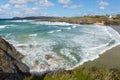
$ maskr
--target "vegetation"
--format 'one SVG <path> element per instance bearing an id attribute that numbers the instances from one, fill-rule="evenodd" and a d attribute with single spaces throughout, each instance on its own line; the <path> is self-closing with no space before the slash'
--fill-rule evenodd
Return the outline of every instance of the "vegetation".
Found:
<path id="1" fill-rule="evenodd" d="M 85 67 L 83 68 L 76 69 L 69 71 L 64 71 L 49 73 L 44 76 L 45 77 L 34 76 L 28 77 L 23 80 L 120 80 L 120 69 L 111 69 L 99 68 L 93 67 L 89 68 Z"/>
<path id="2" fill-rule="evenodd" d="M 46 19 L 41 19 L 36 21 L 44 21 L 57 22 L 65 22 L 79 24 L 100 24 L 100 23 L 104 25 L 120 25 L 120 14 L 119 14 L 114 16 L 106 15 L 100 15 L 90 16 L 76 17 L 69 17 L 57 18 L 59 17 L 55 18 L 56 17 L 49 19 L 51 18 L 44 20 Z"/>
<path id="3" fill-rule="evenodd" d="M 118 15 L 117 15 L 110 20 L 106 21 L 106 24 L 113 25 L 120 25 L 120 14 Z"/>

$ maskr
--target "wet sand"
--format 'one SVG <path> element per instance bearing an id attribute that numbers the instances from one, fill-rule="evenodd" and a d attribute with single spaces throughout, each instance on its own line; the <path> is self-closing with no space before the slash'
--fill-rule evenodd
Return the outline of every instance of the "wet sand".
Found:
<path id="1" fill-rule="evenodd" d="M 99 67 L 112 68 L 120 68 L 120 45 L 117 46 L 109 50 L 102 54 L 101 54 L 99 58 L 92 61 L 89 61 L 83 64 L 82 67 L 84 66 L 89 67 Z M 119 32 L 120 35 L 120 25 L 119 27 L 117 26 L 113 26 L 112 28 Z"/>

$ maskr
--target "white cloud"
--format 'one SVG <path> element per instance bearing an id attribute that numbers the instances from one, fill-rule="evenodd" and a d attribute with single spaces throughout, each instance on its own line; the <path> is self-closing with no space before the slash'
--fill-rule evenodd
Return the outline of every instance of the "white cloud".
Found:
<path id="1" fill-rule="evenodd" d="M 106 8 L 103 6 L 98 7 L 102 10 L 104 10 Z"/>
<path id="2" fill-rule="evenodd" d="M 11 5 L 9 4 L 3 4 L 5 5 L 1 5 L 1 9 L 5 9 L 4 10 L 12 8 L 11 7 Z"/>
<path id="3" fill-rule="evenodd" d="M 17 4 L 19 5 L 15 5 L 15 8 L 19 10 L 18 12 L 21 13 L 22 13 L 23 16 L 26 16 L 39 15 L 40 13 L 39 14 L 40 8 L 36 7 L 31 7 L 31 8 L 26 5 L 22 4 L 24 5 Z M 15 11 L 15 13 L 16 13 L 16 12 Z M 19 13 L 17 13 L 17 14 L 18 14 Z"/>
<path id="4" fill-rule="evenodd" d="M 32 15 L 38 16 L 43 15 L 40 11 L 44 9 L 48 9 L 46 8 L 49 7 L 54 6 L 54 2 L 53 4 L 50 0 L 8 0 L 8 2 L 6 4 L 0 5 L 0 14 L 3 16 L 0 16 L 1 17 L 6 17 L 10 16 L 8 17 L 18 16 L 22 17 L 23 16 L 34 16 Z M 31 5 L 29 5 L 30 2 Z"/>
<path id="5" fill-rule="evenodd" d="M 47 0 L 39 0 L 41 1 L 34 3 L 38 6 L 40 6 L 47 7 L 54 6 L 54 3 L 51 2 Z"/>
<path id="6" fill-rule="evenodd" d="M 104 1 L 97 1 L 100 9 L 102 10 L 106 9 L 104 8 L 109 5 L 109 3 Z"/>
<path id="7" fill-rule="evenodd" d="M 63 8 L 67 8 L 74 9 L 82 7 L 82 5 L 77 5 L 73 4 L 75 5 L 64 5 Z"/>
<path id="8" fill-rule="evenodd" d="M 2 16 L 2 17 L 6 16 L 10 16 L 12 11 L 12 5 L 11 5 L 8 3 L 1 5 L 0 8 L 0 13 Z"/>
<path id="9" fill-rule="evenodd" d="M 9 2 L 12 4 L 16 4 L 14 5 L 18 4 L 22 4 L 20 5 L 25 4 L 29 4 L 27 3 L 32 2 L 32 4 L 38 4 L 33 6 L 44 6 L 45 7 L 54 6 L 54 4 L 48 0 L 10 0 Z"/>
<path id="10" fill-rule="evenodd" d="M 10 0 L 9 2 L 13 4 L 25 4 L 29 2 L 35 2 L 37 0 Z"/>
<path id="11" fill-rule="evenodd" d="M 66 5 L 63 5 L 63 8 L 68 8 L 70 6 Z"/>
<path id="12" fill-rule="evenodd" d="M 11 5 L 7 3 L 8 4 L 1 5 L 0 8 L 0 13 L 3 14 L 1 13 L 5 14 L 3 13 L 8 13 L 9 10 L 10 11 L 12 6 Z M 9 13 L 10 13 L 11 12 L 9 12 Z"/>
<path id="13" fill-rule="evenodd" d="M 57 1 L 61 4 L 67 4 L 71 2 L 71 0 L 59 0 Z"/>
<path id="14" fill-rule="evenodd" d="M 1 5 L 0 8 L 0 15 L 1 13 L 2 17 L 9 16 L 9 17 L 18 16 L 22 17 L 23 16 L 31 16 L 36 15 L 36 16 L 40 15 L 40 8 L 36 6 L 34 7 L 29 7 L 25 4 L 17 4 L 11 5 L 13 4 L 3 4 L 5 5 Z"/>

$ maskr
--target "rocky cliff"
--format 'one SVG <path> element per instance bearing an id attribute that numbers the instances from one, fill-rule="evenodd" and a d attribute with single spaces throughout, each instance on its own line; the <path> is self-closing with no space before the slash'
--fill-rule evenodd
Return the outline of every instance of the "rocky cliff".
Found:
<path id="1" fill-rule="evenodd" d="M 29 69 L 26 65 L 21 62 L 21 59 L 25 56 L 23 55 L 17 51 L 16 51 L 15 47 L 14 47 L 6 41 L 0 37 L 0 80 L 2 79 L 3 80 L 23 80 L 28 74 L 29 76 Z"/>

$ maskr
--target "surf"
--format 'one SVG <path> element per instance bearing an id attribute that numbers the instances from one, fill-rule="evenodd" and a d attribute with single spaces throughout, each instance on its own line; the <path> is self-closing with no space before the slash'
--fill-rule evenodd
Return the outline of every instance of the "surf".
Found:
<path id="1" fill-rule="evenodd" d="M 85 25 L 80 25 L 72 24 L 61 22 L 34 22 L 32 21 L 28 23 L 28 21 L 9 21 L 9 24 L 5 24 L 8 25 L 12 24 L 10 27 L 6 28 L 4 27 L 6 26 L 1 26 L 1 30 L 0 34 L 4 36 L 6 40 L 13 44 L 17 49 L 17 50 L 25 55 L 25 57 L 22 61 L 29 66 L 31 72 L 42 72 L 52 70 L 66 69 L 65 70 L 73 69 L 76 67 L 81 65 L 85 62 L 89 60 L 93 60 L 99 57 L 99 55 L 111 48 L 116 46 L 120 44 L 120 37 L 119 33 L 115 31 L 115 30 L 108 26 Z M 22 23 L 20 24 L 16 24 L 16 22 L 18 23 Z M 5 31 L 7 30 L 8 32 Z"/>

